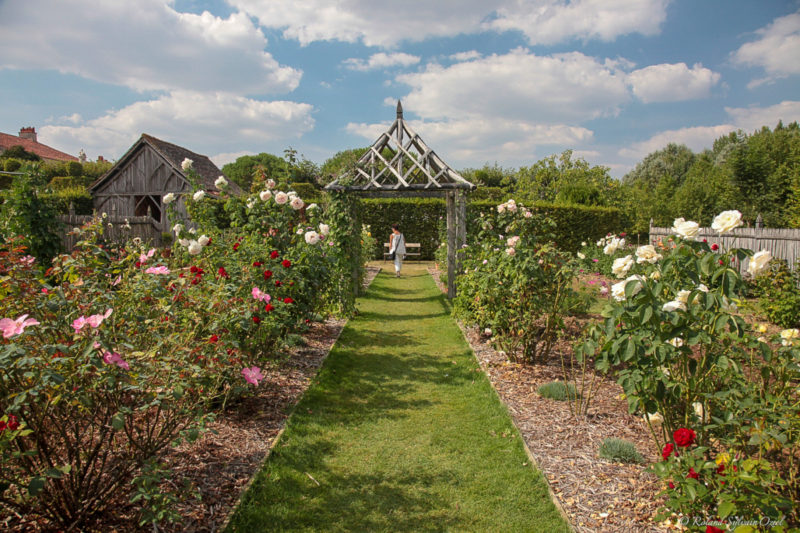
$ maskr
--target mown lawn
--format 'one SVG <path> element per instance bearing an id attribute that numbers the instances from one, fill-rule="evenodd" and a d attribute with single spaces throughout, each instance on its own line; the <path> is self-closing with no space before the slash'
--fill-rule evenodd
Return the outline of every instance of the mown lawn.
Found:
<path id="1" fill-rule="evenodd" d="M 449 313 L 448 303 L 421 266 L 406 267 L 407 276 L 397 280 L 383 271 L 373 283 L 367 295 L 359 300 L 359 316 L 348 323 L 315 381 L 300 401 L 274 451 L 240 502 L 227 530 L 244 532 L 298 530 L 353 531 L 567 531 L 571 530 L 551 501 L 541 473 L 532 468 L 519 435 Z"/>

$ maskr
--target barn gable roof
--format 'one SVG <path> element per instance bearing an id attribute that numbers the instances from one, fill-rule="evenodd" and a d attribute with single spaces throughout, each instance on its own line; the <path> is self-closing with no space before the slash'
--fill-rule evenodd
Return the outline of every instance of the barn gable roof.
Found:
<path id="1" fill-rule="evenodd" d="M 110 170 L 89 187 L 89 191 L 94 192 L 107 182 L 136 155 L 142 146 L 147 145 L 164 158 L 180 176 L 187 178 L 181 166 L 184 159 L 189 159 L 193 162 L 192 166 L 205 190 L 209 192 L 219 192 L 214 183 L 217 178 L 222 175 L 222 171 L 205 155 L 199 154 L 178 145 L 164 141 L 143 132 L 140 138 L 114 165 Z M 243 194 L 242 189 L 235 183 L 229 180 L 228 193 L 237 196 Z"/>

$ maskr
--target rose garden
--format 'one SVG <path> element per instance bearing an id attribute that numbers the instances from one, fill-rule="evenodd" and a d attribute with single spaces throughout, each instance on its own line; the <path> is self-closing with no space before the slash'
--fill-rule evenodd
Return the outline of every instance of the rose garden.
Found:
<path id="1" fill-rule="evenodd" d="M 360 203 L 345 192 L 330 192 L 320 204 L 308 204 L 296 193 L 268 179 L 258 193 L 237 197 L 226 193 L 227 181 L 222 177 L 215 183 L 221 194 L 211 198 L 199 187 L 183 196 L 191 222 L 175 219 L 173 244 L 156 248 L 135 239 L 114 244 L 103 237 L 109 223 L 103 213 L 83 227 L 72 229 L 81 240 L 73 252 L 47 261 L 31 256 L 19 237 L 7 240 L 0 250 L 1 331 L 0 505 L 11 529 L 102 530 L 120 505 L 136 509 L 135 518 L 123 528 L 180 529 L 181 518 L 174 505 L 192 491 L 180 490 L 163 458 L 171 450 L 199 442 L 213 424 L 269 383 L 266 374 L 317 323 L 332 315 L 362 320 L 357 295 L 377 244 L 359 220 Z M 770 297 L 770 282 L 788 272 L 762 250 L 726 249 L 710 239 L 698 239 L 699 224 L 678 217 L 669 238 L 631 247 L 623 235 L 581 235 L 579 250 L 559 245 L 558 228 L 547 215 L 512 200 L 471 211 L 467 244 L 458 249 L 457 293 L 451 312 L 466 328 L 475 328 L 495 351 L 514 365 L 533 366 L 557 362 L 562 378 L 539 389 L 540 396 L 567 403 L 574 421 L 591 417 L 599 383 L 616 383 L 629 411 L 648 428 L 650 450 L 640 450 L 661 460 L 645 461 L 630 442 L 609 437 L 597 454 L 606 461 L 640 463 L 641 470 L 658 478 L 657 508 L 648 527 L 697 531 L 784 531 L 798 526 L 800 331 L 781 325 L 780 316 L 754 317 L 750 301 Z M 722 237 L 742 225 L 742 214 L 731 209 L 717 215 L 711 227 Z M 579 332 L 564 327 L 566 318 L 585 318 Z M 168 194 L 163 200 L 169 214 L 178 198 Z M 235 517 L 228 529 L 248 530 Z M 321 484 L 309 470 L 305 482 Z"/>

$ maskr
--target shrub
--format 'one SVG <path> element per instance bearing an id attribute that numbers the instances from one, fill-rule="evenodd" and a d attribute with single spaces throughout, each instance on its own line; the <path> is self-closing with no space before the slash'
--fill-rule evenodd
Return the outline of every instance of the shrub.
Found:
<path id="1" fill-rule="evenodd" d="M 21 161 L 14 159 L 6 159 L 4 163 L 4 170 L 8 172 L 15 172 L 20 169 L 22 165 Z"/>
<path id="2" fill-rule="evenodd" d="M 797 326 L 800 322 L 800 270 L 791 271 L 784 260 L 773 259 L 770 263 L 768 268 L 754 280 L 754 291 L 759 300 L 760 308 L 770 321 L 782 327 L 788 328 Z"/>
<path id="3" fill-rule="evenodd" d="M 508 198 L 509 194 L 506 190 L 500 187 L 479 186 L 473 191 L 469 193 L 469 202 L 484 201 L 492 202 L 496 204 L 502 202 Z"/>
<path id="4" fill-rule="evenodd" d="M 598 455 L 602 458 L 618 462 L 639 464 L 644 462 L 644 458 L 636 449 L 633 443 L 623 439 L 615 438 L 605 438 L 598 450 Z"/>
<path id="5" fill-rule="evenodd" d="M 67 174 L 72 177 L 80 177 L 83 173 L 83 167 L 80 162 L 76 161 L 68 161 L 66 165 Z"/>
<path id="6" fill-rule="evenodd" d="M 323 192 L 311 183 L 290 183 L 287 188 L 294 191 L 307 203 L 318 202 Z"/>
<path id="7" fill-rule="evenodd" d="M 56 176 L 51 179 L 49 183 L 49 187 L 55 190 L 80 188 L 81 189 L 85 189 L 89 184 L 89 180 L 83 176 L 79 177 L 67 176 Z"/>
<path id="8" fill-rule="evenodd" d="M 92 214 L 93 206 L 93 199 L 89 192 L 83 187 L 68 187 L 63 189 L 53 191 L 40 194 L 41 200 L 45 203 L 59 214 L 65 214 L 69 213 L 70 207 L 72 205 L 77 215 L 88 215 Z"/>
<path id="9" fill-rule="evenodd" d="M 543 397 L 559 401 L 565 401 L 569 398 L 575 398 L 577 393 L 574 384 L 570 383 L 566 383 L 559 381 L 553 381 L 540 386 L 537 390 L 539 394 Z"/>
<path id="10" fill-rule="evenodd" d="M 24 245 L 32 255 L 39 259 L 44 264 L 49 265 L 50 259 L 59 252 L 61 247 L 61 240 L 55 231 L 58 227 L 59 223 L 56 217 L 57 213 L 42 194 L 37 193 L 31 183 L 36 180 L 35 170 L 30 169 L 25 176 L 19 176 L 13 181 L 12 188 L 5 193 L 5 201 L 2 206 L 0 226 L 5 237 L 22 236 Z"/>

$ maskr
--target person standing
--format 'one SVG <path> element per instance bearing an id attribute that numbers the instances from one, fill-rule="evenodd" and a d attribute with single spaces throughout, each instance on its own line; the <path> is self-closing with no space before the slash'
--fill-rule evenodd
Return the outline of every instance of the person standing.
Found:
<path id="1" fill-rule="evenodd" d="M 396 277 L 400 277 L 400 272 L 404 255 L 406 252 L 404 235 L 400 232 L 398 224 L 392 224 L 392 233 L 390 236 L 390 254 L 393 254 Z"/>

